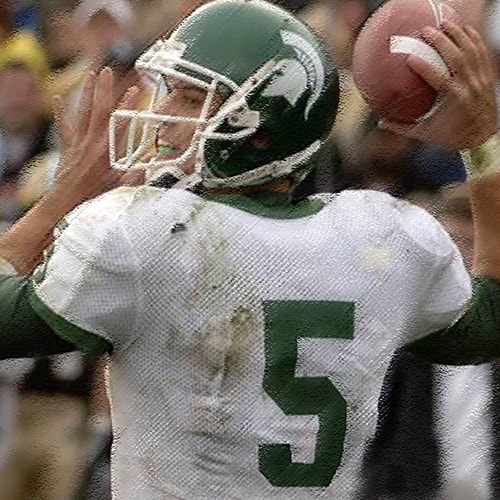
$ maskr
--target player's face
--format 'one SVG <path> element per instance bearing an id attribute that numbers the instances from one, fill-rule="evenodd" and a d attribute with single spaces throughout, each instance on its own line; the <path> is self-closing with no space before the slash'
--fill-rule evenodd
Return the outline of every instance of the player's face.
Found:
<path id="1" fill-rule="evenodd" d="M 207 94 L 206 89 L 175 79 L 169 79 L 167 83 L 168 91 L 165 96 L 160 98 L 155 108 L 155 112 L 166 115 L 197 119 L 201 117 Z M 156 139 L 156 154 L 155 161 L 170 160 L 180 157 L 190 146 L 197 127 L 197 123 L 186 121 L 164 123 L 159 127 Z M 195 160 L 194 154 L 180 167 L 187 173 L 193 173 Z M 212 116 L 221 105 L 221 99 L 215 96 L 210 106 L 208 116 Z"/>

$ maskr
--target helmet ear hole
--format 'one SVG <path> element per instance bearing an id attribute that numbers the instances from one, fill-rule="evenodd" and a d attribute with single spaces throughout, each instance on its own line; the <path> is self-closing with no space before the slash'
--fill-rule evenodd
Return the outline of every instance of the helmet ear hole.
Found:
<path id="1" fill-rule="evenodd" d="M 254 148 L 258 150 L 264 150 L 268 148 L 271 144 L 271 139 L 269 134 L 263 130 L 259 128 L 253 135 L 251 139 L 251 143 Z"/>

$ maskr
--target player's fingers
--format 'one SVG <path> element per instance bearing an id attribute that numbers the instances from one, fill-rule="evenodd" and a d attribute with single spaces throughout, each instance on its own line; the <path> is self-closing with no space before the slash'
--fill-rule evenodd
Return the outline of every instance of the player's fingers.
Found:
<path id="1" fill-rule="evenodd" d="M 76 132 L 81 139 L 86 135 L 92 110 L 92 105 L 96 81 L 96 76 L 95 72 L 91 71 L 88 74 L 81 93 L 77 114 L 77 120 Z"/>
<path id="2" fill-rule="evenodd" d="M 60 96 L 55 96 L 53 100 L 53 109 L 54 119 L 57 126 L 60 138 L 61 144 L 63 148 L 67 147 L 73 143 L 75 138 L 75 130 L 69 122 L 68 116 L 67 107 L 63 100 Z"/>
<path id="3" fill-rule="evenodd" d="M 138 101 L 139 93 L 139 88 L 136 86 L 132 86 L 125 92 L 116 109 L 135 109 Z"/>
<path id="4" fill-rule="evenodd" d="M 457 45 L 443 32 L 431 27 L 428 27 L 424 29 L 422 34 L 424 39 L 429 42 L 438 51 L 447 67 L 454 74 L 459 74 L 466 62 L 464 55 Z"/>
<path id="5" fill-rule="evenodd" d="M 468 25 L 464 28 L 466 32 L 474 44 L 475 44 L 478 55 L 479 63 L 480 67 L 480 71 L 484 72 L 484 76 L 489 79 L 494 78 L 495 76 L 495 68 L 492 51 L 489 49 L 481 36 L 473 27 Z"/>
<path id="6" fill-rule="evenodd" d="M 90 140 L 94 140 L 107 131 L 107 126 L 110 114 L 114 105 L 114 79 L 112 70 L 108 67 L 105 67 L 100 73 L 96 83 L 89 126 L 88 132 Z"/>
<path id="7" fill-rule="evenodd" d="M 136 109 L 139 98 L 139 88 L 136 86 L 132 86 L 126 91 L 119 104 L 117 109 L 123 110 L 125 109 L 132 110 Z M 119 150 L 123 144 L 128 124 L 130 126 L 130 120 L 121 119 L 116 121 L 115 128 L 113 131 L 115 139 L 116 145 L 118 146 Z"/>
<path id="8" fill-rule="evenodd" d="M 451 37 L 459 49 L 465 50 L 469 52 L 474 50 L 474 45 L 469 37 L 462 27 L 452 22 L 448 21 L 443 21 L 442 26 L 443 30 Z"/>
<path id="9" fill-rule="evenodd" d="M 85 167 L 87 173 L 92 176 L 98 177 L 103 174 L 110 171 L 109 141 L 108 134 L 102 134 L 102 137 L 98 140 L 92 143 L 92 148 L 87 153 Z"/>
<path id="10" fill-rule="evenodd" d="M 462 55 L 463 63 L 464 61 L 463 67 L 469 74 L 474 73 L 477 69 L 479 64 L 478 59 L 478 52 L 475 45 L 463 29 L 459 26 L 449 21 L 445 21 L 442 26 L 446 33 L 452 38 Z"/>
<path id="11" fill-rule="evenodd" d="M 434 89 L 438 92 L 443 93 L 449 90 L 452 82 L 451 75 L 441 67 L 436 64 L 428 62 L 414 55 L 408 57 L 407 62 L 410 68 L 420 76 Z"/>
<path id="12" fill-rule="evenodd" d="M 464 27 L 464 30 L 469 37 L 473 44 L 475 45 L 476 49 L 480 56 L 486 56 L 489 63 L 491 60 L 491 52 L 487 45 L 482 37 L 474 27 L 468 25 Z"/>

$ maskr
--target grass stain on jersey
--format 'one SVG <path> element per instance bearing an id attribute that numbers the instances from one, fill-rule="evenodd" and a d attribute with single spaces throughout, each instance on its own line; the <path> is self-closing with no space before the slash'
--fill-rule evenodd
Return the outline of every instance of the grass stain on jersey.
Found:
<path id="1" fill-rule="evenodd" d="M 252 338 L 252 335 L 255 330 L 252 314 L 250 309 L 246 307 L 240 306 L 234 310 L 234 313 L 231 319 L 232 331 L 232 342 L 225 361 L 224 374 L 224 378 L 223 379 L 225 384 L 229 382 L 231 376 L 238 376 L 232 372 L 238 371 L 238 368 L 242 360 L 242 356 L 249 342 Z"/>
<path id="2" fill-rule="evenodd" d="M 201 216 L 200 215 L 204 210 L 207 207 L 208 203 L 205 199 L 200 199 L 199 203 L 195 204 L 189 216 L 189 221 L 190 223 L 195 225 L 197 223 L 197 219 Z"/>

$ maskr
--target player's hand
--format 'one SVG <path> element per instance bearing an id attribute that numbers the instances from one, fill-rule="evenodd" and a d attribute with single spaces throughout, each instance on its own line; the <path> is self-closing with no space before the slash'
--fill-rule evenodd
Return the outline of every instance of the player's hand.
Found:
<path id="1" fill-rule="evenodd" d="M 144 182 L 144 171 L 123 172 L 111 167 L 109 159 L 109 117 L 115 108 L 114 77 L 111 68 L 105 68 L 97 75 L 91 72 L 86 81 L 81 96 L 76 118 L 74 122 L 69 118 L 61 99 L 56 97 L 55 113 L 58 124 L 61 148 L 61 158 L 55 182 L 55 190 L 68 207 L 72 207 L 121 185 L 138 185 Z M 131 87 L 125 94 L 118 107 L 126 109 L 135 109 L 139 92 L 137 87 Z"/>
<path id="2" fill-rule="evenodd" d="M 427 27 L 423 34 L 425 39 L 434 46 L 451 70 L 451 74 L 415 56 L 408 57 L 408 65 L 435 89 L 439 92 L 442 101 L 435 113 L 417 125 L 404 125 L 386 120 L 380 122 L 378 127 L 412 138 L 458 151 L 479 146 L 497 132 L 497 105 L 495 91 L 496 80 L 493 61 L 490 53 L 478 32 L 470 26 L 462 28 L 453 23 L 444 22 L 442 31 Z"/>

